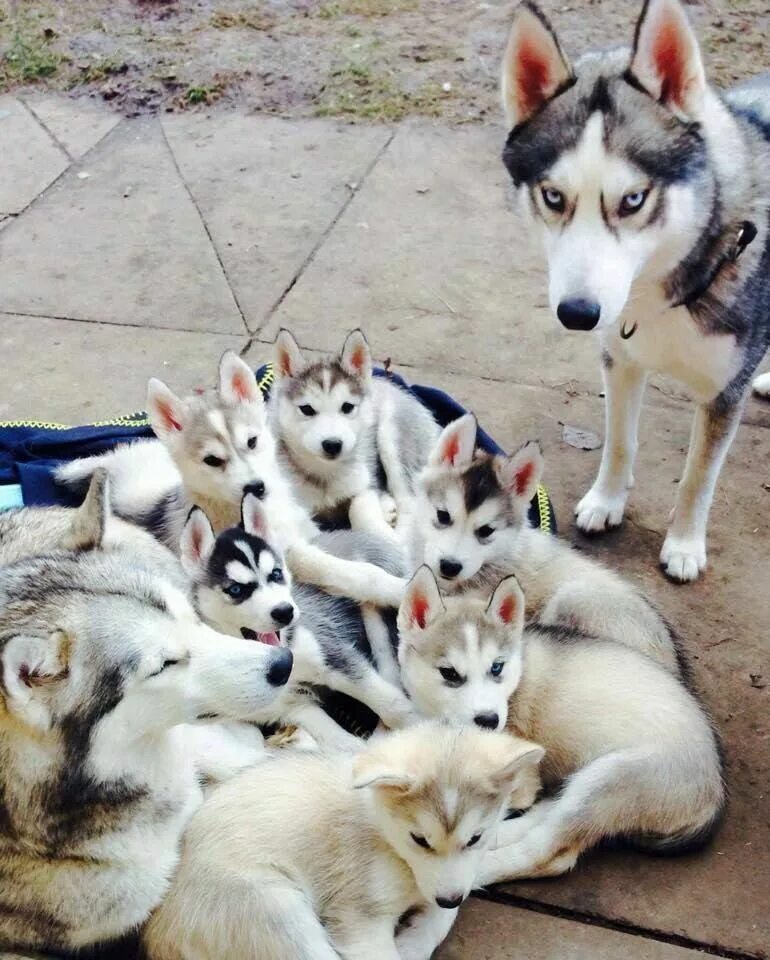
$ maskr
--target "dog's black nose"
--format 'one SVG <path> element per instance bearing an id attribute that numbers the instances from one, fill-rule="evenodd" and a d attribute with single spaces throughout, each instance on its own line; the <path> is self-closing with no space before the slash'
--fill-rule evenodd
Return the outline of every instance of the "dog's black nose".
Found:
<path id="1" fill-rule="evenodd" d="M 462 563 L 452 558 L 442 558 L 439 565 L 441 575 L 446 578 L 454 578 L 462 571 Z"/>
<path id="2" fill-rule="evenodd" d="M 482 728 L 496 730 L 499 723 L 499 715 L 494 712 L 478 714 L 474 718 L 474 723 Z"/>
<path id="3" fill-rule="evenodd" d="M 266 491 L 265 485 L 263 481 L 259 480 L 250 483 L 244 486 L 243 491 L 244 495 L 251 493 L 259 499 L 261 500 L 264 498 Z"/>
<path id="4" fill-rule="evenodd" d="M 327 457 L 334 459 L 339 456 L 342 450 L 343 444 L 341 440 L 336 438 L 327 438 L 322 441 L 322 447 Z"/>
<path id="5" fill-rule="evenodd" d="M 582 298 L 576 298 L 562 301 L 557 308 L 557 315 L 560 321 L 568 330 L 592 330 L 597 324 L 600 317 L 601 309 L 599 304 Z"/>
<path id="6" fill-rule="evenodd" d="M 439 907 L 450 909 L 454 909 L 458 907 L 462 904 L 464 897 L 460 894 L 455 894 L 450 897 L 436 897 L 436 902 Z"/>
<path id="7" fill-rule="evenodd" d="M 277 686 L 285 685 L 290 676 L 293 664 L 293 654 L 288 648 L 279 648 L 275 653 L 267 672 L 267 680 L 270 685 Z"/>
<path id="8" fill-rule="evenodd" d="M 271 616 L 276 624 L 282 626 L 286 626 L 291 623 L 294 618 L 294 608 L 292 604 L 288 603 L 282 603 L 271 610 Z"/>

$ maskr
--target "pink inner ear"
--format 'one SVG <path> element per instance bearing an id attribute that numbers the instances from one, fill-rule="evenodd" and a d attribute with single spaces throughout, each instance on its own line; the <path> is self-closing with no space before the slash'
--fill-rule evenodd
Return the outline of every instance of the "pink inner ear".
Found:
<path id="1" fill-rule="evenodd" d="M 517 497 L 525 494 L 530 484 L 535 469 L 535 465 L 533 461 L 528 461 L 515 473 L 514 480 L 514 486 Z"/>
<path id="2" fill-rule="evenodd" d="M 245 373 L 238 371 L 232 375 L 231 384 L 233 391 L 238 398 L 243 401 L 249 400 L 252 394 L 251 385 Z"/>
<path id="3" fill-rule="evenodd" d="M 522 39 L 518 52 L 517 81 L 517 90 L 520 113 L 524 116 L 528 116 L 535 112 L 547 98 L 550 92 L 549 69 L 549 59 L 542 46 L 535 40 Z"/>
<path id="4" fill-rule="evenodd" d="M 450 465 L 454 465 L 460 451 L 460 439 L 458 433 L 453 433 L 445 443 L 443 450 L 443 455 L 442 459 Z"/>
<path id="5" fill-rule="evenodd" d="M 191 546 L 193 555 L 196 559 L 200 559 L 202 551 L 202 543 L 203 537 L 202 532 L 198 525 L 194 522 L 193 524 L 191 538 Z"/>
<path id="6" fill-rule="evenodd" d="M 413 625 L 417 625 L 421 629 L 425 628 L 427 621 L 427 616 L 429 608 L 429 603 L 427 597 L 420 593 L 416 593 L 412 599 L 411 606 L 411 620 Z"/>
<path id="7" fill-rule="evenodd" d="M 289 353 L 287 350 L 282 350 L 279 359 L 279 371 L 282 376 L 292 377 L 292 372 L 291 361 Z"/>
<path id="8" fill-rule="evenodd" d="M 660 100 L 664 102 L 679 102 L 685 87 L 686 77 L 686 66 L 680 27 L 675 18 L 670 17 L 662 22 L 656 38 L 653 53 L 656 71 L 662 79 Z"/>
<path id="9" fill-rule="evenodd" d="M 362 372 L 365 366 L 366 360 L 366 353 L 363 346 L 359 345 L 354 350 L 350 357 L 350 364 L 357 372 Z"/>
<path id="10" fill-rule="evenodd" d="M 175 430 L 181 432 L 183 428 L 181 424 L 174 414 L 173 407 L 168 403 L 160 400 L 159 407 L 159 412 L 166 429 L 171 430 Z"/>
<path id="11" fill-rule="evenodd" d="M 501 621 L 509 625 L 513 621 L 516 611 L 516 600 L 513 596 L 509 595 L 502 600 L 498 609 L 498 614 Z"/>

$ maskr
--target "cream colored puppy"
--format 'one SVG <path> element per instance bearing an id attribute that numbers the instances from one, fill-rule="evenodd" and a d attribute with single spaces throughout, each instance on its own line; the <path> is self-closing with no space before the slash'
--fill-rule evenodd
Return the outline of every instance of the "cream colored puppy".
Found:
<path id="1" fill-rule="evenodd" d="M 146 929 L 145 944 L 151 960 L 427 960 L 449 931 L 458 908 L 473 887 L 482 858 L 510 803 L 523 808 L 532 804 L 539 788 L 538 766 L 543 748 L 509 735 L 445 726 L 434 721 L 376 739 L 358 754 L 286 754 L 243 774 L 213 793 L 190 823 L 175 884 Z M 398 926 L 406 914 L 410 922 Z"/>

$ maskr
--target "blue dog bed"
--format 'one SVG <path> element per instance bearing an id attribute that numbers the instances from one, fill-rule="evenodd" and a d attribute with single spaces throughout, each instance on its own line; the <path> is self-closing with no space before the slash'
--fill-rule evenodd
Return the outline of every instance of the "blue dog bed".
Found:
<path id="1" fill-rule="evenodd" d="M 78 505 L 74 494 L 54 482 L 54 470 L 63 463 L 76 459 L 106 452 L 118 444 L 154 436 L 146 414 L 138 412 L 111 419 L 75 427 L 48 422 L 25 420 L 0 422 L 0 509 L 18 505 Z M 378 368 L 376 375 L 390 378 L 413 393 L 432 413 L 439 424 L 444 427 L 467 411 L 449 395 L 434 387 L 407 384 L 401 377 Z M 532 526 L 556 533 L 556 523 L 551 503 L 545 488 L 540 486 L 530 505 L 529 519 Z M 257 370 L 256 376 L 263 395 L 268 396 L 274 377 L 271 364 L 265 364 Z M 501 454 L 503 450 L 486 432 L 479 428 L 478 445 L 489 453 Z"/>

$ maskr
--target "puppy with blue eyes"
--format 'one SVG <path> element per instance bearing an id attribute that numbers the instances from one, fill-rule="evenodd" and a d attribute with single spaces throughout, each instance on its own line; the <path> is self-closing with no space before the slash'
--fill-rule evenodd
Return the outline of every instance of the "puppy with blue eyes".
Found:
<path id="1" fill-rule="evenodd" d="M 337 519 L 346 513 L 352 527 L 389 536 L 389 525 L 408 514 L 413 497 L 414 483 L 440 430 L 429 412 L 414 396 L 387 377 L 374 377 L 370 346 L 360 329 L 352 331 L 347 337 L 338 357 L 307 361 L 290 331 L 281 330 L 276 340 L 274 354 L 275 388 L 268 407 L 270 422 L 277 441 L 279 457 L 292 476 L 299 499 L 315 517 Z"/>
<path id="2" fill-rule="evenodd" d="M 484 596 L 505 577 L 516 575 L 527 597 L 527 613 L 543 624 L 575 628 L 592 635 L 612 638 L 654 658 L 675 674 L 681 669 L 672 631 L 650 603 L 627 582 L 599 562 L 577 553 L 568 544 L 547 532 L 530 527 L 527 517 L 529 503 L 537 491 L 543 469 L 543 456 L 537 443 L 528 443 L 511 456 L 493 456 L 476 450 L 477 422 L 470 413 L 449 424 L 440 435 L 417 482 L 416 500 L 409 537 L 412 569 L 424 564 L 430 569 L 444 593 L 474 592 Z"/>
<path id="3" fill-rule="evenodd" d="M 192 580 L 193 602 L 202 619 L 219 632 L 274 646 L 286 646 L 293 652 L 294 666 L 288 685 L 259 723 L 302 727 L 319 745 L 358 750 L 360 741 L 346 733 L 320 706 L 313 689 L 322 686 L 352 697 L 373 710 L 389 728 L 402 727 L 417 716 L 401 687 L 380 672 L 377 652 L 385 642 L 390 646 L 387 625 L 379 611 L 327 593 L 307 584 L 295 584 L 280 550 L 274 545 L 263 505 L 253 493 L 243 497 L 240 526 L 228 528 L 215 537 L 211 523 L 200 508 L 192 509 L 182 534 L 180 551 L 183 567 Z M 384 544 L 367 535 L 351 531 L 340 531 L 324 536 L 324 546 L 357 562 L 385 564 L 397 562 Z"/>

